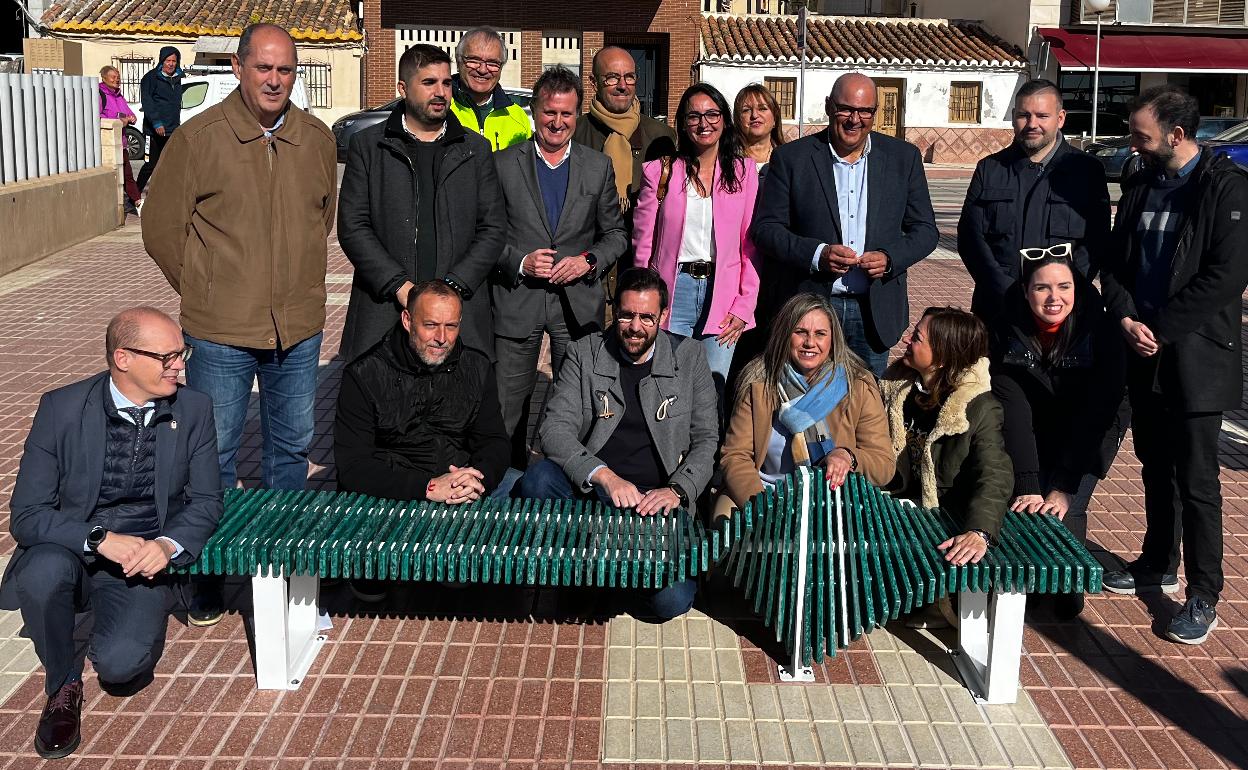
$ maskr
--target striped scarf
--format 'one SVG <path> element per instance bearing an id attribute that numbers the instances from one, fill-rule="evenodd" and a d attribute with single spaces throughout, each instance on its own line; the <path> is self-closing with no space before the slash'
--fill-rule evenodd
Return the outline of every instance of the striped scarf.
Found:
<path id="1" fill-rule="evenodd" d="M 835 439 L 831 435 L 826 419 L 848 393 L 848 380 L 843 367 L 837 366 L 831 377 L 826 377 L 812 387 L 791 365 L 786 364 L 783 378 L 780 383 L 782 401 L 778 416 L 780 423 L 793 434 L 791 453 L 795 464 L 811 466 L 818 464 L 836 447 Z"/>

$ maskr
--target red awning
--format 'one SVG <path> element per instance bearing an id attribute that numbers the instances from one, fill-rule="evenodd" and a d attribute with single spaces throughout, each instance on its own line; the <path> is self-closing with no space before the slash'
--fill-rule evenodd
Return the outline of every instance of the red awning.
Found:
<path id="1" fill-rule="evenodd" d="M 1100 57 L 1101 71 L 1157 71 L 1172 72 L 1191 71 L 1217 73 L 1248 73 L 1248 37 L 1122 33 L 1103 30 Z M 1064 70 L 1092 70 L 1095 62 L 1095 34 L 1052 28 L 1041 28 L 1038 33 L 1049 43 L 1052 54 Z"/>

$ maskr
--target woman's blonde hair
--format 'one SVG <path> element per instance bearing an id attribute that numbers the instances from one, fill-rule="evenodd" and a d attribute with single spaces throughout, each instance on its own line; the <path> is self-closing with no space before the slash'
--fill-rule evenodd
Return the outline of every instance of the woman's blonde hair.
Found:
<path id="1" fill-rule="evenodd" d="M 769 395 L 778 403 L 782 398 L 781 384 L 784 379 L 784 366 L 790 363 L 791 346 L 790 338 L 804 316 L 813 311 L 820 311 L 829 319 L 830 333 L 829 358 L 807 379 L 812 386 L 830 376 L 837 366 L 843 367 L 849 382 L 871 377 L 862 359 L 848 347 L 839 319 L 830 302 L 824 297 L 811 293 L 801 293 L 788 300 L 780 310 L 773 321 L 764 352 L 749 363 L 742 372 L 742 383 L 763 382 Z"/>
<path id="2" fill-rule="evenodd" d="M 120 75 L 118 68 L 112 65 L 106 65 L 100 69 L 99 76 L 102 81 L 106 75 L 110 72 L 118 72 Z"/>

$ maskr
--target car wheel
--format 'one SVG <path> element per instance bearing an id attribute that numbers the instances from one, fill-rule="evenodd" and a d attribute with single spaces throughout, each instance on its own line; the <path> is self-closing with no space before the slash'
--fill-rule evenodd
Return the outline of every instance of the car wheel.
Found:
<path id="1" fill-rule="evenodd" d="M 145 159 L 145 136 L 139 131 L 131 127 L 127 127 L 123 132 L 126 150 L 127 158 L 132 161 L 139 161 Z"/>

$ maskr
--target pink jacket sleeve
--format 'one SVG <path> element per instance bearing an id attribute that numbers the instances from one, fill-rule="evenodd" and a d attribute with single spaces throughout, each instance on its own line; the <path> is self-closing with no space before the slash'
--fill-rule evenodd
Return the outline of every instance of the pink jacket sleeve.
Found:
<path id="1" fill-rule="evenodd" d="M 634 266 L 642 268 L 650 267 L 654 235 L 657 227 L 659 203 L 657 196 L 657 187 L 662 167 L 661 159 L 643 163 L 643 172 L 638 201 L 633 214 L 633 232 Z"/>
<path id="2" fill-rule="evenodd" d="M 742 204 L 745 207 L 741 217 L 741 264 L 738 296 L 734 299 L 730 311 L 733 315 L 746 322 L 748 329 L 755 325 L 755 313 L 760 285 L 758 257 L 757 249 L 749 233 L 759 187 L 759 176 L 757 167 L 753 159 L 745 159 L 744 172 L 741 188 Z"/>

